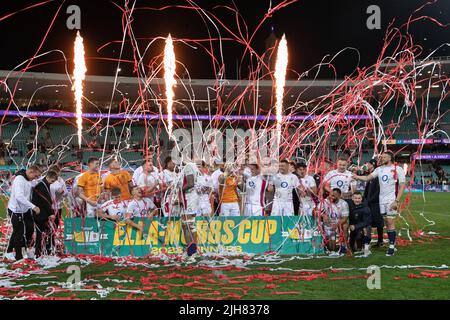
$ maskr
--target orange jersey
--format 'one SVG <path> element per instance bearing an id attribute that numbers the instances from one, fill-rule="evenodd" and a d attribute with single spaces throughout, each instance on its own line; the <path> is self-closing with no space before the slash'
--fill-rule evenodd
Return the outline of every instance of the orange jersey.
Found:
<path id="1" fill-rule="evenodd" d="M 100 196 L 101 191 L 102 181 L 100 176 L 99 173 L 95 172 L 95 173 L 86 172 L 82 174 L 78 180 L 77 184 L 78 186 L 83 188 L 85 196 L 89 198 L 90 200 L 97 201 L 99 196 Z"/>
<path id="2" fill-rule="evenodd" d="M 222 203 L 231 203 L 238 202 L 238 196 L 236 188 L 237 188 L 237 179 L 236 177 L 228 176 L 225 180 L 225 184 L 223 188 L 222 197 Z"/>
<path id="3" fill-rule="evenodd" d="M 105 177 L 104 181 L 104 185 L 105 189 L 110 190 L 114 188 L 119 188 L 121 191 L 121 200 L 127 200 L 131 198 L 131 195 L 129 189 L 129 184 L 132 180 L 132 178 L 129 172 L 125 170 L 122 170 L 117 173 L 110 173 Z"/>

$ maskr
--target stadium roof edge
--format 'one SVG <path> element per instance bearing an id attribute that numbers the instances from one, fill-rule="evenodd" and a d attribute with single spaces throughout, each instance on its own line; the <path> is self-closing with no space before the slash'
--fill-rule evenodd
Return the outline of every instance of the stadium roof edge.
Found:
<path id="1" fill-rule="evenodd" d="M 38 80 L 70 82 L 70 76 L 66 74 L 58 73 L 30 72 L 20 72 L 16 71 L 0 70 L 0 79 L 15 79 L 19 78 L 24 79 L 31 79 Z M 192 86 L 211 86 L 213 87 L 219 85 L 235 87 L 246 87 L 257 81 L 241 80 L 215 79 L 183 79 L 177 81 L 179 85 L 184 84 Z M 286 87 L 334 87 L 345 81 L 342 79 L 335 80 L 286 80 Z M 87 75 L 85 82 L 114 83 L 115 77 L 113 76 L 109 76 Z M 119 76 L 116 82 L 123 84 L 129 84 L 133 85 L 138 84 L 138 77 L 125 77 Z M 259 87 L 273 87 L 273 81 L 271 80 L 259 80 Z M 164 85 L 164 79 L 160 78 L 155 78 L 150 81 L 150 84 L 157 85 Z"/>

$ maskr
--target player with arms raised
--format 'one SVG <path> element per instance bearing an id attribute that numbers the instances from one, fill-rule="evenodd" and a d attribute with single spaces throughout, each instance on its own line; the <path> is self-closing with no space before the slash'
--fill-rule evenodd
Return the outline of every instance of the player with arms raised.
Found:
<path id="1" fill-rule="evenodd" d="M 301 198 L 306 195 L 304 190 L 301 187 L 300 181 L 296 175 L 292 174 L 289 170 L 289 162 L 286 160 L 281 160 L 279 166 L 279 173 L 270 178 L 269 179 L 269 183 L 267 189 L 268 192 L 275 192 L 271 213 L 272 216 L 294 216 L 293 194 L 293 190 L 296 189 Z"/>
<path id="2" fill-rule="evenodd" d="M 387 232 L 389 240 L 389 247 L 386 256 L 393 256 L 395 251 L 396 232 L 395 225 L 395 219 L 398 213 L 400 199 L 405 189 L 405 174 L 402 168 L 394 164 L 394 154 L 390 151 L 386 151 L 382 153 L 381 158 L 382 165 L 376 168 L 371 174 L 364 176 L 353 175 L 353 178 L 362 181 L 367 181 L 378 178 L 380 187 L 379 199 L 380 209 L 380 214 L 384 217 L 387 228 Z"/>

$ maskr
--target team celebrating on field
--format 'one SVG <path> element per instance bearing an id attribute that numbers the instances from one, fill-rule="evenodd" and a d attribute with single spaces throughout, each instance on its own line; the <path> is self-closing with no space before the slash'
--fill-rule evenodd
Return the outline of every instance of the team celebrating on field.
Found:
<path id="1" fill-rule="evenodd" d="M 405 188 L 405 171 L 394 163 L 394 153 L 386 151 L 381 154 L 378 162 L 373 158 L 362 168 L 349 171 L 349 160 L 343 156 L 338 159 L 334 168 L 321 177 L 320 173 L 308 175 L 308 163 L 282 160 L 278 163 L 278 172 L 264 175 L 259 164 L 253 163 L 238 165 L 217 160 L 210 166 L 202 161 L 198 163 L 188 162 L 177 166 L 170 157 L 165 158 L 161 170 L 153 164 L 155 150 L 151 149 L 144 157 L 143 164 L 132 173 L 122 168 L 119 160 L 113 159 L 108 162 L 109 171 L 101 174 L 99 158 L 88 159 L 88 170 L 68 181 L 64 181 L 60 175 L 61 168 L 56 164 L 44 170 L 34 165 L 17 172 L 12 183 L 8 211 L 13 230 L 5 256 L 11 260 L 20 260 L 25 255 L 31 257 L 54 253 L 55 234 L 61 220 L 62 207 L 65 199 L 73 216 L 121 221 L 143 232 L 143 224 L 139 223 L 142 218 L 167 217 L 180 217 L 187 245 L 186 255 L 191 256 L 197 252 L 197 243 L 195 221 L 195 216 L 243 216 L 247 217 L 268 216 L 301 216 L 316 222 L 324 237 L 324 243 L 330 255 L 344 255 L 349 251 L 367 256 L 370 252 L 372 227 L 377 227 L 378 241 L 375 246 L 383 246 L 383 229 L 386 225 L 389 244 L 386 255 L 394 256 L 396 239 L 395 218 L 400 208 L 399 202 Z M 357 184 L 365 182 L 364 193 L 357 191 Z M 32 242 L 34 232 L 36 232 L 34 247 Z"/>

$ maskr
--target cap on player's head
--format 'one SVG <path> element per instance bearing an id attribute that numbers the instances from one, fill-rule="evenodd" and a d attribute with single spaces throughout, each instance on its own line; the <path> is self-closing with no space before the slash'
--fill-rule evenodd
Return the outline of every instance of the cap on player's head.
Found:
<path id="1" fill-rule="evenodd" d="M 120 188 L 117 188 L 115 187 L 111 189 L 111 196 L 113 199 L 116 198 L 120 198 L 121 194 L 121 192 Z"/>

